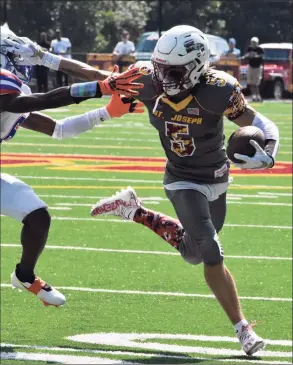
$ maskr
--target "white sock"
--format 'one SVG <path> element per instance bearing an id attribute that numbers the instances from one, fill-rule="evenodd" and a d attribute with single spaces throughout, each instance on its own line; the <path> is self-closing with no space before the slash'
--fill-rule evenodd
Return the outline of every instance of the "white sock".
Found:
<path id="1" fill-rule="evenodd" d="M 240 321 L 236 324 L 234 326 L 235 331 L 237 335 L 241 333 L 242 329 L 242 326 L 247 326 L 248 324 L 247 320 L 245 319 L 244 319 Z"/>

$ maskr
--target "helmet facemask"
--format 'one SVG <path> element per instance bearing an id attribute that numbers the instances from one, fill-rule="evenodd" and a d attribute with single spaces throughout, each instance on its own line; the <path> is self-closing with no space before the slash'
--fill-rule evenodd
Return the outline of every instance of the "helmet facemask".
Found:
<path id="1" fill-rule="evenodd" d="M 199 82 L 199 77 L 201 76 L 206 65 L 203 64 L 197 59 L 192 62 L 186 65 L 180 66 L 171 66 L 152 61 L 154 68 L 154 82 L 159 84 L 166 94 L 171 96 L 176 95 L 182 92 L 192 88 L 195 84 Z"/>
<path id="2" fill-rule="evenodd" d="M 19 79 L 26 83 L 30 82 L 33 68 L 30 66 L 23 65 L 24 61 L 23 57 L 16 54 L 14 49 L 5 43 L 5 39 L 11 39 L 19 43 L 19 39 L 15 35 L 13 32 L 4 30 L 1 26 L 0 51 L 0 60 L 1 68 L 5 69 L 16 75 Z"/>

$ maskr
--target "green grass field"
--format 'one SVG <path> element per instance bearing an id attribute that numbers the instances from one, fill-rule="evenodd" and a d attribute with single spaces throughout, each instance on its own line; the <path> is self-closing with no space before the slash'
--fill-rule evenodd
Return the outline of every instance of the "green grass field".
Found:
<path id="1" fill-rule="evenodd" d="M 2 364 L 47 363 L 76 363 L 80 364 L 123 363 L 247 363 L 249 359 L 242 354 L 231 325 L 204 282 L 202 265 L 194 267 L 186 263 L 164 242 L 145 227 L 110 217 L 90 218 L 89 210 L 96 200 L 113 194 L 119 189 L 130 185 L 134 187 L 146 206 L 173 216 L 174 210 L 166 198 L 162 187 L 163 153 L 155 130 L 151 127 L 146 114 L 124 116 L 123 118 L 105 122 L 102 126 L 76 138 L 60 142 L 27 130 L 20 130 L 15 138 L 7 144 L 2 144 L 2 171 L 17 176 L 33 187 L 39 196 L 47 202 L 53 219 L 47 247 L 37 266 L 37 273 L 51 284 L 57 286 L 67 296 L 67 303 L 63 308 L 44 307 L 40 301 L 30 294 L 10 289 L 10 275 L 19 259 L 21 251 L 19 240 L 21 225 L 7 216 L 1 218 L 1 331 Z M 264 103 L 252 105 L 278 124 L 281 137 L 281 146 L 274 174 L 243 175 L 233 168 L 234 184 L 229 188 L 226 224 L 220 236 L 225 252 L 227 265 L 235 276 L 245 314 L 250 321 L 258 322 L 257 332 L 269 341 L 266 349 L 260 357 L 251 359 L 249 363 L 291 364 L 292 314 L 292 227 L 292 182 L 290 172 L 292 157 L 292 105 L 288 103 Z M 48 114 L 60 119 L 69 115 L 78 114 L 102 105 L 105 101 L 94 100 L 80 105 L 53 110 Z M 226 136 L 230 135 L 236 126 L 226 121 Z M 132 157 L 149 157 L 148 161 Z"/>

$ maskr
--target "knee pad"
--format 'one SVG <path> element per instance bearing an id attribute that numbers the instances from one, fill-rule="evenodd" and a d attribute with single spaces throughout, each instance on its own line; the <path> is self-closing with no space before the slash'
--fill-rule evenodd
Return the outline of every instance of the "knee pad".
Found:
<path id="1" fill-rule="evenodd" d="M 224 259 L 224 253 L 222 247 L 220 243 L 219 238 L 216 232 L 214 232 L 214 234 L 215 235 L 206 237 L 204 241 L 199 247 L 203 260 L 204 263 L 208 265 L 213 266 L 221 263 Z"/>
<path id="2" fill-rule="evenodd" d="M 31 229 L 39 233 L 40 234 L 47 233 L 49 230 L 51 221 L 51 217 L 47 209 L 45 208 L 40 208 L 30 213 L 24 218 L 23 223 L 23 224 L 27 226 Z"/>
<path id="3" fill-rule="evenodd" d="M 203 260 L 198 245 L 186 234 L 183 239 L 178 248 L 179 251 L 183 259 L 190 264 L 195 265 L 199 264 L 204 261 Z"/>

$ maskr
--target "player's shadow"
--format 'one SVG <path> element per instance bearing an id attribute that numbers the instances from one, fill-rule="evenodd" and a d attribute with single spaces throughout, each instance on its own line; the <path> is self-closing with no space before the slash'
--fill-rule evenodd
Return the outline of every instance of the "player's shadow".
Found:
<path id="1" fill-rule="evenodd" d="M 245 355 L 241 356 L 226 356 L 209 358 L 208 356 L 205 358 L 199 355 L 199 357 L 194 353 L 194 357 L 180 352 L 174 352 L 154 351 L 156 350 L 149 351 L 147 350 L 143 351 L 140 349 L 124 349 L 119 349 L 120 354 L 119 359 L 128 363 L 139 364 L 184 364 L 211 363 L 214 361 L 221 360 L 223 363 L 226 359 L 229 360 L 241 360 L 247 363 L 252 362 L 256 362 L 259 360 L 263 359 L 259 357 L 249 357 Z M 106 356 L 108 352 L 113 351 L 112 347 L 107 348 L 107 346 L 100 347 L 97 345 L 85 348 L 80 346 L 64 346 L 57 346 L 60 348 L 69 348 L 75 350 L 81 350 L 90 352 L 92 350 L 102 351 L 100 353 L 96 353 L 97 357 L 101 356 L 104 357 Z M 150 358 L 144 358 L 140 356 L 135 357 L 135 353 L 141 353 L 144 352 Z M 130 352 L 133 353 L 133 356 L 126 355 Z M 125 357 L 123 356 L 123 352 L 125 353 Z"/>

